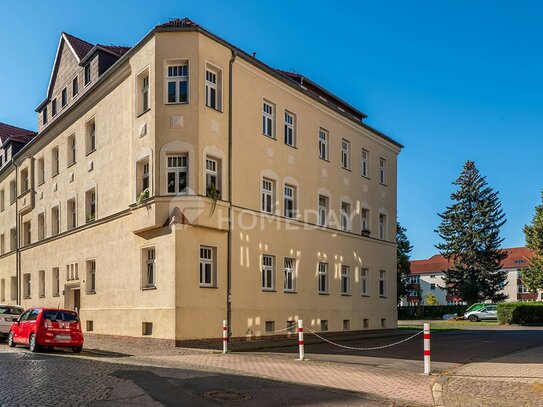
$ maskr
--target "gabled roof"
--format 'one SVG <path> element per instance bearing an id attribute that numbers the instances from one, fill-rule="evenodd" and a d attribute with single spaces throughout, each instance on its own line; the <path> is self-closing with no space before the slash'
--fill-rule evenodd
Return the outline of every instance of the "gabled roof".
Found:
<path id="1" fill-rule="evenodd" d="M 13 126 L 0 122 L 0 140 L 2 144 L 3 144 L 9 140 L 26 144 L 36 136 L 36 132 L 29 130 Z"/>
<path id="2" fill-rule="evenodd" d="M 65 32 L 62 32 L 61 39 L 64 38 L 79 62 L 81 61 L 93 47 L 94 45 L 88 42 L 69 34 Z"/>
<path id="3" fill-rule="evenodd" d="M 419 274 L 438 273 L 443 271 L 452 266 L 452 262 L 447 260 L 441 255 L 437 254 L 428 259 L 411 261 L 411 274 Z M 524 268 L 528 266 L 528 261 L 534 253 L 525 247 L 517 247 L 515 248 L 508 248 L 504 249 L 508 254 L 507 258 L 502 261 L 502 269 L 509 269 Z"/>

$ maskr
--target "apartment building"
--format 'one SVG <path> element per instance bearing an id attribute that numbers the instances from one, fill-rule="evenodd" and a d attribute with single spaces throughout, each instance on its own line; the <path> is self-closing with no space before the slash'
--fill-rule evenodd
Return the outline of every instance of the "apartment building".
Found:
<path id="1" fill-rule="evenodd" d="M 92 44 L 62 32 L 45 100 L 37 108 L 39 133 L 0 173 L 0 191 L 16 184 L 16 197 L 0 215 L 4 235 L 13 233 L 15 243 L 0 256 L 0 279 L 11 284 L 6 300 L 29 306 L 58 306 L 79 309 L 85 331 L 92 334 L 155 338 L 177 343 L 185 340 L 220 337 L 222 321 L 227 320 L 233 337 L 249 338 L 292 328 L 299 317 L 314 331 L 333 331 L 396 328 L 396 247 L 395 243 L 397 158 L 402 145 L 364 123 L 366 115 L 302 75 L 276 70 L 187 19 L 176 19 L 155 27 L 133 48 Z"/>
<path id="2" fill-rule="evenodd" d="M 441 255 L 435 255 L 428 259 L 411 261 L 410 289 L 406 298 L 402 300 L 402 305 L 417 305 L 423 303 L 425 298 L 428 294 L 434 294 L 440 305 L 447 305 L 464 304 L 463 300 L 459 297 L 448 294 L 444 288 L 444 270 L 450 267 L 450 263 Z M 506 301 L 531 301 L 538 300 L 538 293 L 530 293 L 522 283 L 522 272 L 529 266 L 529 260 L 532 255 L 531 251 L 525 247 L 504 248 L 508 255 L 506 259 L 502 262 L 502 269 L 507 271 L 507 283 L 503 290 L 508 297 Z"/>
<path id="3" fill-rule="evenodd" d="M 36 136 L 36 132 L 0 122 L 0 169 L 7 163 L 29 142 Z"/>

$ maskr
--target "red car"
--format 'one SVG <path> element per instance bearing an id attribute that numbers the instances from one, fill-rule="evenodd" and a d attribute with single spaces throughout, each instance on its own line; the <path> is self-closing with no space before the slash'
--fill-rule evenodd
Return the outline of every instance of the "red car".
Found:
<path id="1" fill-rule="evenodd" d="M 15 323 L 11 326 L 8 338 L 8 345 L 13 348 L 18 344 L 27 345 L 32 352 L 38 351 L 40 347 L 71 347 L 73 352 L 77 353 L 81 352 L 84 340 L 78 315 L 76 311 L 50 308 L 30 308 L 23 313 Z"/>

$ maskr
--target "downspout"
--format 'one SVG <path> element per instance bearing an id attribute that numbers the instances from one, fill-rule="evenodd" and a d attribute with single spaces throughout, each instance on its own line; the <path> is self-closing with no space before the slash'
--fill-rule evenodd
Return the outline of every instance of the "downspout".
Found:
<path id="1" fill-rule="evenodd" d="M 231 328 L 232 318 L 231 302 L 232 276 L 232 137 L 232 97 L 233 79 L 232 68 L 237 56 L 236 50 L 231 50 L 232 55 L 229 64 L 229 85 L 228 108 L 228 204 L 228 221 L 227 244 L 227 305 L 227 313 L 226 317 L 228 330 L 228 342 L 231 343 L 232 332 Z"/>
<path id="2" fill-rule="evenodd" d="M 16 256 L 16 279 L 17 283 L 16 298 L 16 304 L 21 306 L 21 293 L 20 262 L 19 227 L 19 223 L 18 204 L 17 191 L 19 186 L 18 175 L 18 166 L 14 158 L 12 158 L 12 162 L 15 167 L 15 201 L 16 223 L 16 238 L 15 242 Z"/>

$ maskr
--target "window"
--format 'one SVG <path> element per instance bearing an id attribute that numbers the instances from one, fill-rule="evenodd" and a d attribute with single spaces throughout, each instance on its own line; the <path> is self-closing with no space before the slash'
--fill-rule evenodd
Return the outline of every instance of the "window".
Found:
<path id="1" fill-rule="evenodd" d="M 285 185 L 284 188 L 284 216 L 288 218 L 295 218 L 296 213 L 295 204 L 295 187 L 289 185 Z"/>
<path id="2" fill-rule="evenodd" d="M 368 296 L 369 294 L 369 270 L 366 268 L 362 268 L 360 273 L 361 279 L 361 295 L 364 296 Z"/>
<path id="3" fill-rule="evenodd" d="M 60 211 L 59 206 L 56 206 L 52 208 L 51 218 L 52 226 L 51 232 L 53 236 L 56 235 L 60 233 Z"/>
<path id="4" fill-rule="evenodd" d="M 78 270 L 78 263 L 73 263 L 66 266 L 66 278 L 68 281 L 77 280 L 79 279 Z"/>
<path id="5" fill-rule="evenodd" d="M 324 263 L 322 262 L 318 264 L 318 290 L 319 294 L 326 294 L 329 292 L 328 289 L 329 286 L 328 281 L 328 263 Z"/>
<path id="6" fill-rule="evenodd" d="M 386 161 L 385 159 L 381 157 L 379 160 L 379 180 L 380 184 L 386 185 Z"/>
<path id="7" fill-rule="evenodd" d="M 217 110 L 221 110 L 222 106 L 221 105 L 221 84 L 222 74 L 220 70 L 213 68 L 207 63 L 205 74 L 205 102 L 206 106 Z"/>
<path id="8" fill-rule="evenodd" d="M 27 274 L 23 274 L 23 296 L 26 300 L 27 299 L 31 298 L 31 274 L 29 273 L 25 273 Z"/>
<path id="9" fill-rule="evenodd" d="M 39 282 L 39 297 L 41 298 L 45 297 L 45 270 L 41 270 L 38 272 Z"/>
<path id="10" fill-rule="evenodd" d="M 262 290 L 267 291 L 271 291 L 275 290 L 275 277 L 274 256 L 264 255 L 262 257 Z"/>
<path id="11" fill-rule="evenodd" d="M 42 114 L 42 124 L 45 125 L 47 124 L 48 120 L 48 114 L 47 107 L 46 105 L 43 109 Z"/>
<path id="12" fill-rule="evenodd" d="M 420 284 L 420 276 L 410 276 L 410 280 L 409 278 L 410 284 Z"/>
<path id="13" fill-rule="evenodd" d="M 431 278 L 436 278 L 436 275 L 435 274 L 431 274 L 430 277 Z"/>
<path id="14" fill-rule="evenodd" d="M 58 267 L 54 267 L 52 270 L 52 295 L 55 296 L 59 296 L 60 294 L 60 271 Z"/>
<path id="15" fill-rule="evenodd" d="M 275 138 L 275 133 L 274 129 L 275 127 L 274 123 L 275 117 L 275 105 L 268 101 L 264 101 L 263 104 L 263 134 L 271 138 Z"/>
<path id="16" fill-rule="evenodd" d="M 69 166 L 75 163 L 76 161 L 76 143 L 75 134 L 70 135 L 67 140 L 68 160 L 67 165 Z"/>
<path id="17" fill-rule="evenodd" d="M 296 144 L 296 122 L 295 115 L 289 111 L 285 111 L 284 126 L 284 140 L 285 144 L 294 147 Z"/>
<path id="18" fill-rule="evenodd" d="M 381 318 L 381 328 L 386 328 L 386 320 L 385 318 Z"/>
<path id="19" fill-rule="evenodd" d="M 77 218 L 76 203 L 76 199 L 75 198 L 71 199 L 67 202 L 67 216 L 68 230 L 72 229 L 76 227 L 77 227 Z"/>
<path id="20" fill-rule="evenodd" d="M 292 320 L 288 320 L 287 322 L 286 320 L 286 330 L 287 334 L 292 334 L 296 333 L 297 329 L 297 325 L 296 321 Z"/>
<path id="21" fill-rule="evenodd" d="M 284 258 L 284 291 L 292 292 L 296 290 L 295 285 L 296 280 L 295 271 L 296 259 L 290 258 Z"/>
<path id="22" fill-rule="evenodd" d="M 42 157 L 38 159 L 37 166 L 37 175 L 38 185 L 42 185 L 45 181 L 45 165 L 44 161 L 45 161 L 43 157 Z"/>
<path id="23" fill-rule="evenodd" d="M 200 246 L 200 287 L 216 287 L 216 281 L 215 252 L 215 248 L 210 247 L 206 246 Z"/>
<path id="24" fill-rule="evenodd" d="M 342 149 L 341 158 L 342 168 L 346 169 L 350 169 L 351 168 L 350 163 L 351 160 L 350 155 L 350 143 L 347 139 L 342 139 Z"/>
<path id="25" fill-rule="evenodd" d="M 11 277 L 11 287 L 10 292 L 11 290 L 11 300 L 13 301 L 17 300 L 18 293 L 17 292 L 18 290 L 17 277 L 13 276 L 15 277 Z"/>
<path id="26" fill-rule="evenodd" d="M 72 97 L 74 97 L 78 95 L 79 91 L 78 81 L 78 77 L 75 77 L 72 82 Z"/>
<path id="27" fill-rule="evenodd" d="M 61 105 L 63 109 L 67 104 L 67 88 L 65 88 L 62 90 L 61 97 Z"/>
<path id="28" fill-rule="evenodd" d="M 167 157 L 167 190 L 168 194 L 187 194 L 188 180 L 188 157 L 185 153 L 180 155 L 170 156 Z"/>
<path id="29" fill-rule="evenodd" d="M 350 223 L 350 219 L 351 213 L 350 204 L 342 201 L 341 206 L 341 230 L 346 231 L 350 231 L 351 227 Z"/>
<path id="30" fill-rule="evenodd" d="M 320 323 L 320 328 L 321 328 L 320 330 L 324 332 L 327 331 L 328 331 L 328 320 L 321 320 Z"/>
<path id="31" fill-rule="evenodd" d="M 274 332 L 275 330 L 275 322 L 273 321 L 266 321 L 265 324 L 265 331 L 268 332 Z"/>
<path id="32" fill-rule="evenodd" d="M 262 211 L 266 213 L 273 213 L 274 199 L 274 181 L 267 179 L 262 179 Z"/>
<path id="33" fill-rule="evenodd" d="M 213 198 L 215 197 L 220 198 L 221 196 L 221 188 L 220 179 L 219 175 L 220 175 L 221 164 L 220 160 L 210 157 L 206 157 L 205 169 L 206 185 L 206 196 Z"/>
<path id="34" fill-rule="evenodd" d="M 96 208 L 97 204 L 96 197 L 96 192 L 94 188 L 86 192 L 86 222 L 88 223 L 93 221 L 96 220 L 97 214 Z"/>
<path id="35" fill-rule="evenodd" d="M 188 65 L 186 62 L 173 65 L 169 65 L 167 68 L 167 103 L 188 103 L 188 78 L 189 72 Z"/>
<path id="36" fill-rule="evenodd" d="M 96 126 L 95 121 L 93 118 L 91 121 L 87 122 L 86 127 L 86 154 L 89 154 L 96 150 Z"/>
<path id="37" fill-rule="evenodd" d="M 379 296 L 383 297 L 386 296 L 386 272 L 381 270 L 379 273 Z"/>
<path id="38" fill-rule="evenodd" d="M 523 285 L 518 285 L 518 293 L 520 294 L 524 294 L 529 293 L 528 289 Z"/>
<path id="39" fill-rule="evenodd" d="M 364 177 L 369 178 L 369 151 L 362 149 L 361 152 L 361 175 Z"/>
<path id="40" fill-rule="evenodd" d="M 379 239 L 384 240 L 386 239 L 386 215 L 382 214 L 379 214 Z"/>
<path id="41" fill-rule="evenodd" d="M 10 250 L 12 251 L 16 249 L 17 247 L 17 232 L 16 228 L 11 228 L 10 231 Z"/>
<path id="42" fill-rule="evenodd" d="M 0 255 L 6 254 L 5 253 L 5 236 L 6 235 L 2 234 L 0 236 Z"/>
<path id="43" fill-rule="evenodd" d="M 38 215 L 38 240 L 43 240 L 45 237 L 45 213 L 43 212 L 39 214 Z"/>
<path id="44" fill-rule="evenodd" d="M 51 105 L 52 117 L 54 117 L 57 113 L 57 98 L 53 99 Z"/>
<path id="45" fill-rule="evenodd" d="M 138 77 L 139 97 L 138 99 L 139 101 L 138 113 L 140 114 L 145 112 L 150 109 L 150 97 L 149 76 L 148 71 Z"/>
<path id="46" fill-rule="evenodd" d="M 319 195 L 319 199 L 318 218 L 318 224 L 321 226 L 327 226 L 328 212 L 328 198 L 325 196 Z"/>
<path id="47" fill-rule="evenodd" d="M 53 177 L 59 174 L 59 149 L 60 148 L 56 147 L 52 149 L 51 164 L 52 162 L 52 177 Z"/>
<path id="48" fill-rule="evenodd" d="M 84 83 L 86 87 L 91 81 L 91 67 L 89 62 L 84 68 Z"/>
<path id="49" fill-rule="evenodd" d="M 29 174 L 28 168 L 23 168 L 25 169 L 21 170 L 21 193 L 28 191 L 30 187 L 30 183 Z"/>
<path id="50" fill-rule="evenodd" d="M 24 245 L 28 245 L 31 244 L 31 222 L 29 221 L 23 223 L 23 243 Z"/>
<path id="51" fill-rule="evenodd" d="M 87 268 L 87 274 L 86 281 L 87 293 L 95 293 L 96 291 L 96 261 L 94 260 L 90 260 L 86 262 Z"/>
<path id="52" fill-rule="evenodd" d="M 341 269 L 341 294 L 344 295 L 349 295 L 350 293 L 350 267 L 342 264 Z"/>
<path id="53" fill-rule="evenodd" d="M 1 189 L 0 192 L 0 211 L 4 211 L 5 209 L 5 193 L 4 189 Z"/>
<path id="54" fill-rule="evenodd" d="M 143 280 L 143 288 L 156 288 L 156 256 L 154 248 L 147 248 L 143 250 L 144 271 Z"/>
<path id="55" fill-rule="evenodd" d="M 350 329 L 350 320 L 343 320 L 343 330 L 345 331 L 349 331 Z"/>
<path id="56" fill-rule="evenodd" d="M 86 323 L 86 331 L 88 332 L 92 332 L 93 330 L 93 320 L 87 320 Z"/>
<path id="57" fill-rule="evenodd" d="M 369 217 L 369 210 L 362 207 L 361 212 L 361 233 L 364 234 L 368 235 L 370 234 Z"/>
<path id="58" fill-rule="evenodd" d="M 148 191 L 147 197 L 151 196 L 150 185 L 150 169 L 149 156 L 136 163 L 136 177 L 137 175 L 136 184 L 136 199 L 141 200 L 140 196 L 142 196 L 143 191 Z"/>
<path id="59" fill-rule="evenodd" d="M 15 180 L 11 180 L 13 181 L 10 181 L 10 204 L 12 204 L 15 202 L 17 195 L 16 188 L 16 184 Z"/>
<path id="60" fill-rule="evenodd" d="M 142 190 L 150 189 L 149 188 L 149 162 L 145 162 L 147 163 L 143 163 L 142 180 Z"/>
<path id="61" fill-rule="evenodd" d="M 142 322 L 142 336 L 151 336 L 153 331 L 153 323 L 151 322 Z"/>
<path id="62" fill-rule="evenodd" d="M 328 135 L 328 131 L 321 128 L 319 131 L 319 158 L 323 160 L 328 160 L 328 139 L 329 139 Z"/>
<path id="63" fill-rule="evenodd" d="M 1 279 L 0 282 L 0 302 L 4 303 L 5 301 L 5 279 Z"/>
<path id="64" fill-rule="evenodd" d="M 430 285 L 430 289 L 433 290 L 437 289 L 436 288 L 436 284 L 435 283 L 431 283 Z"/>

